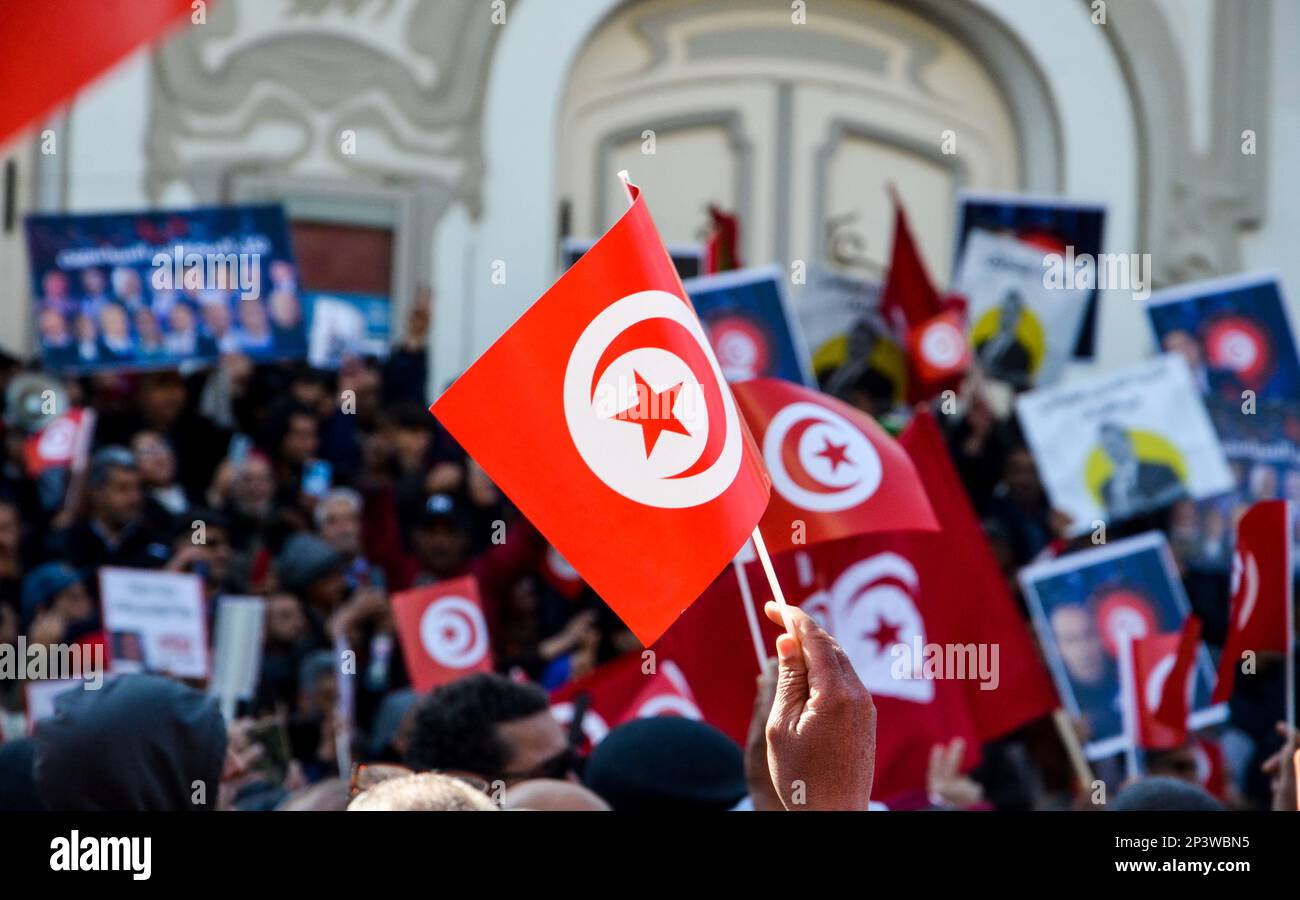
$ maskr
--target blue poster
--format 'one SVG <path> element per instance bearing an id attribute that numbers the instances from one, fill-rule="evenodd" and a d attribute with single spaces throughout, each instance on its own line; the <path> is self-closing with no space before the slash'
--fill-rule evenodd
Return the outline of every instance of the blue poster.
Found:
<path id="1" fill-rule="evenodd" d="M 337 369 L 348 357 L 387 357 L 390 344 L 390 301 L 388 297 L 347 292 L 306 292 L 302 297 L 310 326 L 308 344 L 308 361 L 314 368 Z"/>
<path id="2" fill-rule="evenodd" d="M 1026 195 L 961 192 L 958 196 L 953 274 L 959 271 L 966 242 L 971 232 L 979 229 L 1010 236 L 1048 252 L 1064 254 L 1072 247 L 1074 257 L 1090 256 L 1095 259 L 1102 251 L 1106 210 L 1103 205 L 1056 198 Z M 1073 356 L 1090 359 L 1094 354 L 1095 332 L 1097 315 L 1098 289 L 1093 287 L 1087 300 L 1083 318 L 1073 349 Z"/>
<path id="3" fill-rule="evenodd" d="M 1119 653 L 1127 635 L 1142 637 L 1179 631 L 1191 609 L 1163 533 L 1150 532 L 1028 566 L 1020 572 L 1021 586 L 1059 696 L 1069 713 L 1086 721 L 1090 735 L 1084 750 L 1089 759 L 1100 759 L 1123 751 L 1128 743 L 1123 727 Z M 1214 671 L 1208 652 L 1202 644 L 1195 676 L 1189 724 L 1196 729 L 1227 720 L 1227 705 L 1210 706 Z"/>
<path id="4" fill-rule="evenodd" d="M 809 356 L 797 322 L 792 315 L 785 288 L 785 272 L 778 266 L 740 269 L 688 280 L 682 283 L 704 326 L 725 377 L 730 381 L 742 381 L 758 377 L 776 377 L 815 388 Z"/>
<path id="5" fill-rule="evenodd" d="M 1281 288 L 1274 274 L 1243 275 L 1186 285 L 1154 293 L 1146 306 L 1158 348 L 1186 357 L 1234 473 L 1235 489 L 1226 495 L 1185 510 L 1171 533 L 1185 559 L 1206 567 L 1224 568 L 1232 558 L 1234 522 L 1245 507 L 1260 500 L 1281 499 L 1300 501 L 1300 357 Z"/>
<path id="6" fill-rule="evenodd" d="M 301 358 L 306 354 L 306 326 L 298 291 L 298 278 L 284 212 L 278 204 L 92 215 L 31 215 L 26 221 L 35 318 L 42 362 L 47 369 L 70 374 L 115 369 L 150 369 L 209 364 L 225 353 L 244 353 L 258 360 Z"/>

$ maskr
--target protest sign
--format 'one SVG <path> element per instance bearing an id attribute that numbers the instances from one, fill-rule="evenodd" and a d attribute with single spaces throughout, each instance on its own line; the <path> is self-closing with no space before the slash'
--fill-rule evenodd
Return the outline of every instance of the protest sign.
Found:
<path id="1" fill-rule="evenodd" d="M 227 596 L 219 599 L 216 610 L 213 674 L 208 687 L 209 692 L 220 699 L 222 710 L 228 720 L 232 719 L 238 702 L 253 699 L 260 675 L 265 617 L 265 599 L 257 597 Z"/>
<path id="2" fill-rule="evenodd" d="M 736 382 L 758 377 L 775 377 L 810 386 L 815 385 L 804 340 L 787 297 L 784 271 L 776 266 L 737 270 L 688 280 L 682 284 L 704 326 L 727 381 Z"/>
<path id="3" fill-rule="evenodd" d="M 800 325 L 810 352 L 811 366 L 819 379 L 826 377 L 855 354 L 854 332 L 862 329 L 868 316 L 878 315 L 881 290 L 880 282 L 820 267 L 809 267 L 806 284 L 799 291 L 796 304 Z"/>
<path id="4" fill-rule="evenodd" d="M 1058 692 L 1069 713 L 1086 721 L 1091 735 L 1084 749 L 1089 759 L 1100 759 L 1126 750 L 1128 736 L 1124 733 L 1120 657 L 1128 639 L 1178 631 L 1191 610 L 1163 533 L 1150 532 L 1025 567 L 1018 576 Z M 1199 648 L 1189 724 L 1196 729 L 1227 720 L 1227 707 L 1209 703 L 1213 670 L 1207 650 Z"/>
<path id="5" fill-rule="evenodd" d="M 387 297 L 364 294 L 336 292 L 327 293 L 305 292 L 302 297 L 306 319 L 309 323 L 307 358 L 312 367 L 324 369 L 338 369 L 345 359 L 353 357 L 387 357 L 390 345 L 390 320 L 391 304 Z"/>
<path id="6" fill-rule="evenodd" d="M 202 579 L 195 574 L 106 567 L 99 570 L 100 595 L 104 625 L 110 644 L 111 671 L 134 671 L 157 672 L 183 678 L 205 679 L 209 673 L 208 635 Z"/>
<path id="7" fill-rule="evenodd" d="M 1036 389 L 1017 398 L 1016 410 L 1053 508 L 1070 515 L 1074 534 L 1096 529 L 1098 521 L 1120 521 L 1169 505 L 1180 499 L 1211 497 L 1231 489 L 1232 476 L 1214 430 L 1183 358 L 1167 353 L 1151 361 L 1078 382 Z"/>
<path id="8" fill-rule="evenodd" d="M 1013 238 L 1039 250 L 1040 267 L 1048 255 L 1075 260 L 1090 259 L 1094 265 L 1102 251 L 1106 208 L 1100 204 L 1024 194 L 960 191 L 957 198 L 956 235 L 953 272 L 960 271 L 971 234 L 978 229 Z M 1072 352 L 1075 357 L 1090 358 L 1094 352 L 1098 288 L 1095 284 L 1087 290 L 1086 308 Z"/>
<path id="9" fill-rule="evenodd" d="M 1235 476 L 1231 492 L 1197 505 L 1183 525 L 1180 552 L 1196 564 L 1212 568 L 1226 568 L 1232 553 L 1232 525 L 1249 505 L 1262 500 L 1281 499 L 1300 501 L 1300 354 L 1281 285 L 1273 273 L 1255 273 L 1185 285 L 1154 293 L 1146 306 L 1156 342 L 1162 350 L 1180 354 L 1187 360 Z"/>
<path id="10" fill-rule="evenodd" d="M 1089 295 L 1088 290 L 1050 287 L 1044 281 L 1043 250 L 1010 236 L 979 228 L 969 234 L 952 289 L 967 298 L 970 342 L 985 374 L 1020 388 L 1049 384 L 1058 380 L 1074 348 Z"/>
<path id="11" fill-rule="evenodd" d="M 34 215 L 27 217 L 28 248 L 39 346 L 45 368 L 69 374 L 114 369 L 156 369 L 188 364 L 211 364 L 223 353 L 240 352 L 259 360 L 302 358 L 306 351 L 306 334 L 286 220 L 280 205 L 265 205 L 112 214 Z"/>

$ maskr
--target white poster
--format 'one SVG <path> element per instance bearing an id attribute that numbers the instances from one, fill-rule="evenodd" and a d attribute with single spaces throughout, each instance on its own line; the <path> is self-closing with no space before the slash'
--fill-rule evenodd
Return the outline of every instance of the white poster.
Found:
<path id="1" fill-rule="evenodd" d="M 1203 499 L 1229 491 L 1234 483 L 1221 446 L 1183 357 L 1168 353 L 1150 361 L 1082 381 L 1034 390 L 1017 398 L 1017 413 L 1053 508 L 1070 515 L 1074 534 L 1092 530 L 1096 521 L 1121 521 L 1189 497 Z"/>
<path id="2" fill-rule="evenodd" d="M 852 332 L 871 315 L 878 313 L 881 289 L 878 281 L 815 266 L 809 268 L 806 285 L 799 291 L 797 303 L 798 317 L 812 360 L 813 369 L 820 376 L 844 364 L 853 353 Z"/>
<path id="3" fill-rule="evenodd" d="M 970 341 L 977 359 L 988 377 L 1008 382 L 1018 388 L 1050 384 L 1058 380 L 1075 346 L 1090 292 L 1081 288 L 1049 287 L 1045 276 L 1047 251 L 1009 236 L 977 228 L 969 234 L 952 290 L 968 299 Z"/>
<path id="4" fill-rule="evenodd" d="M 156 672 L 183 678 L 204 679 L 210 674 L 204 594 L 201 578 L 194 574 L 119 568 L 100 568 L 99 575 L 104 627 L 110 642 L 111 672 L 143 671 Z"/>
<path id="5" fill-rule="evenodd" d="M 252 700 L 260 675 L 265 615 L 265 601 L 259 597 L 230 596 L 219 598 L 214 627 L 214 646 L 213 675 L 208 687 L 210 693 L 220 698 L 223 711 L 230 719 L 239 700 Z"/>

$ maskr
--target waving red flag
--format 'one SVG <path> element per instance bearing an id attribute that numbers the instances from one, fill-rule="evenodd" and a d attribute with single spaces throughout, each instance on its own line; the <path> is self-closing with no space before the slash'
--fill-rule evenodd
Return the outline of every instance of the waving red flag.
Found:
<path id="1" fill-rule="evenodd" d="M 1149 635 L 1130 641 L 1133 681 L 1126 701 L 1135 712 L 1137 746 L 1146 749 L 1173 749 L 1185 745 L 1189 733 L 1187 721 L 1190 709 L 1189 699 L 1192 688 L 1202 623 L 1196 616 L 1189 616 L 1180 632 Z"/>
<path id="2" fill-rule="evenodd" d="M 917 530 L 937 531 L 939 527 L 914 467 L 906 452 L 868 415 L 828 395 L 780 379 L 759 378 L 731 386 L 746 421 L 758 439 L 773 486 L 771 500 L 762 520 L 763 536 L 773 552 L 869 532 Z"/>
<path id="3" fill-rule="evenodd" d="M 1292 627 L 1291 612 L 1294 603 L 1291 552 L 1289 502 L 1282 500 L 1269 500 L 1253 504 L 1239 520 L 1232 570 L 1232 594 L 1229 613 L 1229 624 L 1212 701 L 1218 703 L 1227 700 L 1231 693 L 1237 670 L 1244 652 L 1287 652 Z"/>
<path id="4" fill-rule="evenodd" d="M 629 653 L 597 668 L 583 677 L 565 685 L 551 694 L 551 710 L 564 725 L 571 725 L 582 696 L 583 714 L 581 728 L 587 747 L 597 745 L 613 727 L 630 720 L 665 715 L 675 715 L 698 720 L 703 718 L 683 671 L 671 661 L 661 657 L 652 671 L 646 671 L 640 653 Z"/>
<path id="5" fill-rule="evenodd" d="M 406 667 L 413 687 L 421 692 L 472 673 L 492 671 L 491 642 L 480 598 L 477 581 L 472 575 L 395 594 L 390 600 Z"/>
<path id="6" fill-rule="evenodd" d="M 654 642 L 725 566 L 751 533 L 767 503 L 769 484 L 761 459 L 639 191 L 632 187 L 634 203 L 619 221 L 430 407 L 464 448 L 645 645 Z"/>
<path id="7" fill-rule="evenodd" d="M 899 198 L 892 190 L 891 197 L 895 207 L 895 222 L 890 265 L 881 296 L 881 309 L 887 323 L 901 332 L 906 332 L 944 311 L 939 295 L 933 284 L 911 233 L 906 213 Z"/>
<path id="8" fill-rule="evenodd" d="M 6 85 L 6 99 L 0 107 L 0 150 L 20 130 L 51 114 L 81 88 L 144 43 L 155 39 L 169 26 L 191 12 L 192 0 L 94 0 L 44 0 L 6 3 L 0 17 L 5 22 L 0 37 L 0 84 Z"/>
<path id="9" fill-rule="evenodd" d="M 909 331 L 908 350 L 911 376 L 908 385 L 909 399 L 914 403 L 927 400 L 947 389 L 956 389 L 970 366 L 971 352 L 966 336 L 964 315 L 956 309 L 950 309 L 925 321 Z"/>
<path id="10" fill-rule="evenodd" d="M 947 601 L 960 621 L 957 631 L 960 640 L 999 646 L 1001 675 L 999 689 L 985 692 L 972 683 L 967 684 L 970 706 L 981 742 L 991 740 L 1053 711 L 1059 704 L 1027 623 L 1023 619 L 1000 571 L 932 414 L 922 409 L 900 435 L 900 443 L 910 455 L 943 530 L 939 539 L 951 579 Z"/>

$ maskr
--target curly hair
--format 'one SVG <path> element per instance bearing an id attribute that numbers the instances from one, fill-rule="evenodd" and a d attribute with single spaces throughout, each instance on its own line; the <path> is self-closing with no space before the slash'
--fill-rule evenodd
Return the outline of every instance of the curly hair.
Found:
<path id="1" fill-rule="evenodd" d="M 415 711 L 406 764 L 417 771 L 439 770 L 468 772 L 488 777 L 500 775 L 509 762 L 511 748 L 498 734 L 497 725 L 533 716 L 548 709 L 548 698 L 544 691 L 533 685 L 519 683 L 496 673 L 480 673 L 463 678 L 437 688 L 419 701 Z"/>

